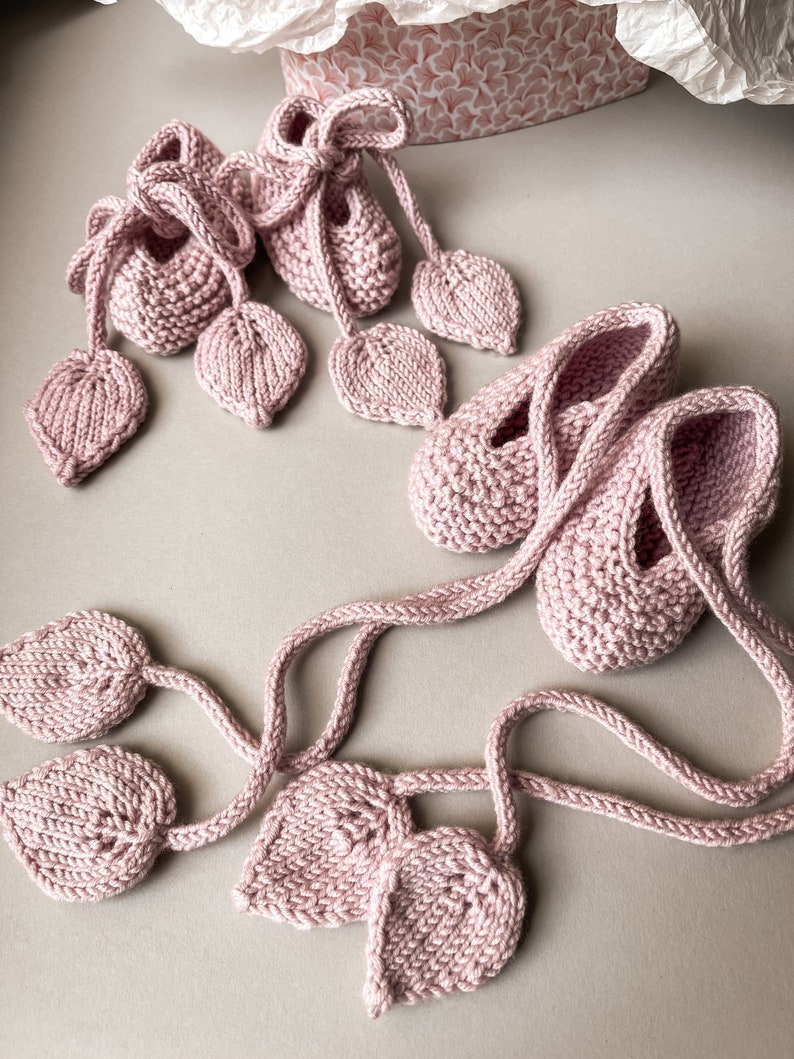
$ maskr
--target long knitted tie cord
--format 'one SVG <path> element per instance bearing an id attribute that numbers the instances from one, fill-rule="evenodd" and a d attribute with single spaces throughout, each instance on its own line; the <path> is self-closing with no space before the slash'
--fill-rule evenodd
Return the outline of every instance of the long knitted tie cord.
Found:
<path id="1" fill-rule="evenodd" d="M 668 379 L 675 360 L 676 336 L 660 316 L 657 334 L 652 334 L 621 373 L 588 428 L 568 473 L 561 482 L 551 410 L 558 382 L 579 345 L 562 339 L 541 355 L 529 413 L 533 444 L 538 449 L 538 486 L 543 515 L 525 543 L 501 571 L 437 587 L 392 604 L 371 602 L 341 607 L 305 624 L 282 643 L 270 666 L 267 679 L 264 734 L 244 788 L 231 803 L 206 821 L 172 827 L 171 798 L 155 804 L 164 810 L 145 830 L 131 876 L 129 867 L 116 874 L 112 851 L 102 863 L 109 875 L 102 877 L 102 894 L 115 893 L 143 877 L 161 848 L 193 849 L 222 837 L 249 815 L 263 795 L 283 755 L 286 736 L 285 677 L 292 660 L 314 640 L 334 628 L 363 624 L 352 644 L 340 678 L 337 699 L 326 729 L 315 746 L 288 761 L 288 767 L 305 768 L 333 751 L 352 720 L 358 686 L 371 646 L 390 624 L 430 624 L 465 617 L 497 604 L 526 580 L 551 534 L 586 488 L 615 435 L 625 426 L 627 407 L 650 386 L 655 393 L 659 378 Z M 65 636 L 58 623 L 9 646 L 2 656 L 3 711 L 14 721 L 52 731 L 52 737 L 101 734 L 109 724 L 84 721 L 96 712 L 120 719 L 128 714 L 144 690 L 140 646 L 129 647 L 129 634 L 94 629 L 88 617 L 88 630 L 71 643 L 79 622 Z M 57 829 L 60 816 L 75 816 L 85 824 L 83 807 L 85 778 L 81 772 L 72 801 L 59 814 L 53 806 L 46 816 Z M 97 790 L 107 792 L 117 788 L 119 761 L 115 750 L 106 763 L 104 750 L 90 751 L 92 768 L 109 768 L 109 775 Z M 55 891 L 72 896 L 80 892 L 81 878 L 55 867 L 46 876 Z M 24 831 L 26 839 L 13 839 L 19 849 L 45 850 L 44 861 L 49 865 L 52 842 L 44 833 Z M 50 720 L 40 719 L 58 710 L 68 714 L 70 701 L 79 720 L 64 733 Z M 605 314 L 619 328 L 637 313 L 635 307 L 620 307 Z M 6 816 L 24 795 L 12 785 L 5 792 Z M 89 842 L 84 868 L 91 896 L 95 874 Z M 589 328 L 604 329 L 600 313 L 577 339 L 585 341 Z M 40 860 L 27 858 L 35 875 L 43 870 Z M 83 768 L 84 754 L 80 751 L 74 765 Z M 66 789 L 59 773 L 57 790 Z M 149 772 L 145 788 L 154 783 Z M 137 767 L 127 761 L 127 772 Z M 72 768 L 64 764 L 45 768 Z"/>
<path id="2" fill-rule="evenodd" d="M 41 739 L 70 740 L 101 734 L 129 714 L 149 684 L 185 691 L 196 699 L 237 753 L 251 763 L 255 785 L 275 769 L 301 773 L 280 792 L 266 815 L 233 895 L 239 909 L 303 927 L 368 920 L 365 997 L 368 1013 L 375 1018 L 394 1004 L 475 988 L 500 971 L 518 945 L 525 904 L 523 884 L 513 859 L 519 836 L 511 790 L 615 819 L 687 842 L 722 847 L 758 842 L 794 829 L 794 805 L 735 819 L 710 821 L 663 812 L 622 797 L 506 767 L 509 731 L 523 718 L 550 709 L 595 720 L 647 761 L 712 801 L 753 805 L 794 775 L 794 748 L 788 730 L 794 694 L 783 670 L 771 672 L 770 654 L 741 616 L 716 572 L 700 553 L 678 511 L 670 449 L 675 430 L 688 415 L 753 414 L 757 441 L 747 492 L 772 506 L 778 469 L 777 422 L 771 402 L 750 390 L 726 388 L 687 395 L 660 408 L 649 441 L 652 496 L 670 544 L 729 631 L 753 656 L 779 695 L 784 716 L 784 744 L 776 763 L 751 780 L 721 781 L 698 769 L 618 711 L 588 696 L 555 691 L 528 695 L 509 705 L 494 722 L 487 742 L 484 768 L 433 769 L 386 776 L 362 765 L 325 760 L 350 723 L 356 690 L 369 649 L 384 623 L 365 623 L 350 650 L 340 679 L 334 716 L 319 740 L 299 754 L 283 755 L 286 725 L 283 680 L 296 640 L 282 644 L 268 675 L 269 718 L 261 742 L 238 723 L 223 702 L 193 675 L 153 663 L 139 634 L 116 619 L 95 612 L 72 615 L 23 638 L 0 653 L 0 706 L 8 718 Z M 192 848 L 242 819 L 241 804 L 201 825 L 174 826 L 176 799 L 171 783 L 157 766 L 116 746 L 97 746 L 48 763 L 0 787 L 0 819 L 7 840 L 34 880 L 51 896 L 71 900 L 97 900 L 125 890 L 142 879 L 162 848 Z M 487 789 L 493 793 L 497 824 L 492 842 L 467 827 L 416 831 L 407 799 L 425 792 Z M 625 451 L 648 424 L 642 419 L 625 437 Z"/>
<path id="3" fill-rule="evenodd" d="M 648 341 L 625 368 L 586 427 L 572 460 L 559 432 L 566 421 L 553 415 L 561 377 L 576 358 L 576 344 L 553 344 L 542 354 L 526 417 L 537 465 L 538 515 L 522 546 L 499 571 L 455 582 L 391 603 L 372 601 L 338 607 L 304 624 L 282 641 L 267 671 L 264 732 L 259 740 L 236 720 L 224 702 L 194 675 L 153 662 L 138 632 L 99 611 L 74 614 L 19 639 L 0 651 L 0 713 L 44 741 L 71 741 L 100 736 L 131 713 L 149 685 L 183 691 L 197 700 L 235 752 L 252 765 L 245 786 L 226 808 L 197 824 L 178 824 L 174 787 L 158 766 L 116 746 L 98 746 L 55 760 L 0 786 L 0 819 L 6 839 L 33 879 L 54 898 L 88 901 L 118 894 L 143 879 L 162 849 L 192 849 L 218 839 L 249 816 L 276 771 L 299 774 L 273 799 L 233 894 L 238 909 L 302 927 L 332 926 L 362 918 L 368 922 L 365 997 L 368 1013 L 375 1018 L 393 1005 L 475 988 L 501 970 L 518 945 L 525 905 L 523 882 L 513 859 L 519 838 L 513 795 L 517 792 L 701 845 L 723 847 L 754 843 L 794 830 L 794 804 L 728 820 L 705 820 L 661 811 L 627 798 L 506 767 L 508 734 L 524 718 L 549 709 L 594 720 L 659 770 L 710 801 L 740 807 L 753 806 L 794 777 L 794 685 L 768 645 L 791 652 L 794 634 L 750 594 L 746 555 L 749 541 L 774 512 L 780 469 L 779 422 L 771 400 L 749 388 L 725 387 L 683 394 L 630 421 L 626 413 L 674 354 L 675 332 L 665 331 L 666 340 Z M 775 692 L 781 708 L 782 746 L 773 764 L 750 778 L 726 782 L 695 765 L 620 712 L 588 695 L 553 691 L 527 695 L 506 707 L 491 726 L 483 768 L 440 768 L 386 775 L 360 764 L 329 760 L 352 721 L 359 683 L 372 646 L 390 625 L 440 623 L 480 613 L 518 588 L 595 499 L 607 487 L 626 498 L 647 483 L 647 496 L 670 551 L 657 576 L 686 577 L 757 664 Z M 321 737 L 299 753 L 285 754 L 287 719 L 284 679 L 294 658 L 327 631 L 360 624 L 343 666 L 331 715 Z M 486 790 L 495 798 L 496 831 L 492 841 L 466 827 L 416 830 L 407 798 L 433 791 Z M 727 471 L 726 456 L 735 466 L 727 501 L 712 509 L 713 489 Z M 680 438 L 700 448 L 699 463 L 679 465 Z M 704 443 L 694 425 L 736 424 Z"/>
<path id="4" fill-rule="evenodd" d="M 223 836 L 251 812 L 276 769 L 302 770 L 331 754 L 351 723 L 358 683 L 369 651 L 379 635 L 391 624 L 428 624 L 455 619 L 488 609 L 525 581 L 550 535 L 585 491 L 593 471 L 609 445 L 625 403 L 651 368 L 655 357 L 647 352 L 644 362 L 630 366 L 608 401 L 608 407 L 590 428 L 566 477 L 560 484 L 554 459 L 555 441 L 548 424 L 550 394 L 567 358 L 559 355 L 549 365 L 549 387 L 537 387 L 529 413 L 537 443 L 544 516 L 519 550 L 501 571 L 446 585 L 392 604 L 372 602 L 341 607 L 305 624 L 283 641 L 269 668 L 266 693 L 266 723 L 261 744 L 219 717 L 224 713 L 216 701 L 204 703 L 222 730 L 232 731 L 231 742 L 237 751 L 254 763 L 244 789 L 231 804 L 204 823 L 171 827 L 157 834 L 157 841 L 173 849 L 191 849 Z M 66 710 L 65 690 L 73 689 L 75 671 L 96 674 L 94 647 L 86 654 L 91 666 L 70 658 L 69 642 L 59 642 L 61 630 L 57 623 L 9 647 L 4 653 L 5 681 L 12 692 L 20 684 L 18 710 L 5 703 L 5 711 L 11 719 L 37 734 L 50 728 L 51 738 L 97 735 L 109 727 L 105 719 L 64 729 L 29 720 L 38 711 Z M 326 631 L 357 623 L 364 623 L 348 653 L 331 718 L 318 742 L 299 755 L 283 756 L 286 731 L 285 675 L 294 657 Z M 615 726 L 624 739 L 665 771 L 709 797 L 728 800 L 733 804 L 749 804 L 786 778 L 789 770 L 772 769 L 761 783 L 726 785 L 707 775 L 627 721 Z M 110 723 L 116 723 L 134 707 L 146 681 L 163 682 L 162 670 L 148 670 L 141 676 L 140 647 L 128 658 L 130 648 L 124 646 L 121 662 L 112 662 L 110 673 L 135 674 L 130 693 L 124 681 L 115 697 L 105 668 L 100 667 L 99 692 L 86 697 L 82 685 L 77 686 L 76 702 L 83 719 L 111 699 Z M 53 670 L 64 674 L 60 681 L 54 678 L 52 665 L 45 664 L 43 674 L 30 687 L 29 643 L 35 644 L 32 656 L 33 673 L 51 649 L 61 660 Z M 711 396 L 712 407 L 723 407 L 726 395 Z M 787 687 L 776 677 L 780 697 L 783 702 Z M 681 535 L 671 531 L 671 542 L 680 547 Z M 708 393 L 699 410 L 709 410 Z"/>
<path id="5" fill-rule="evenodd" d="M 196 374 L 201 385 L 225 407 L 258 426 L 264 426 L 294 391 L 305 367 L 305 345 L 291 326 L 269 307 L 249 302 L 242 270 L 255 254 L 255 235 L 246 214 L 234 199 L 198 169 L 180 162 L 159 161 L 128 173 L 127 200 L 111 196 L 97 202 L 88 220 L 88 241 L 74 262 L 70 277 L 85 290 L 88 337 L 88 351 L 78 350 L 55 364 L 36 393 L 25 405 L 25 417 L 46 462 L 62 485 L 74 485 L 99 466 L 135 432 L 146 414 L 147 396 L 136 366 L 108 345 L 107 312 L 108 286 L 116 266 L 141 232 L 150 229 L 161 239 L 174 240 L 189 232 L 221 270 L 231 292 L 231 306 L 222 312 L 200 336 L 196 356 Z"/>
<path id="6" fill-rule="evenodd" d="M 340 97 L 316 117 L 317 103 L 297 97 L 288 98 L 272 115 L 258 152 L 238 152 L 222 166 L 221 177 L 248 170 L 253 176 L 255 192 L 258 181 L 285 189 L 261 211 L 253 213 L 253 225 L 265 235 L 304 210 L 311 263 L 342 334 L 330 352 L 329 368 L 339 399 L 348 410 L 370 420 L 431 426 L 441 418 L 446 396 L 444 365 L 435 346 L 413 329 L 383 322 L 360 334 L 339 266 L 355 267 L 339 257 L 340 250 L 332 245 L 329 181 L 334 180 L 335 195 L 350 182 L 362 180 L 362 152 L 366 150 L 385 171 L 428 258 L 415 270 L 412 295 L 418 317 L 435 334 L 506 354 L 514 352 L 520 314 L 517 294 L 509 275 L 495 262 L 460 251 L 443 253 L 421 213 L 402 171 L 390 152 L 409 142 L 413 119 L 403 99 L 387 90 L 367 89 Z M 385 132 L 375 127 L 375 119 L 386 116 L 392 126 Z M 301 118 L 301 140 L 297 143 L 289 132 Z"/>

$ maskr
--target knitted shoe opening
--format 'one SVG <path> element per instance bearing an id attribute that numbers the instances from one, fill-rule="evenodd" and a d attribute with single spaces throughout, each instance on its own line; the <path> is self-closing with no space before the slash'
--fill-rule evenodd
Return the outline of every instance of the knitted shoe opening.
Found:
<path id="1" fill-rule="evenodd" d="M 688 531 L 695 537 L 703 537 L 718 524 L 730 518 L 745 499 L 747 479 L 752 475 L 756 460 L 755 418 L 748 412 L 723 412 L 704 415 L 687 420 L 678 427 L 672 438 L 673 486 L 677 496 L 681 516 Z M 640 569 L 649 569 L 670 552 L 670 545 L 659 521 L 648 489 L 641 507 L 635 534 L 635 557 Z"/>
<path id="2" fill-rule="evenodd" d="M 551 412 L 556 416 L 572 405 L 584 402 L 594 402 L 612 390 L 623 372 L 644 351 L 652 330 L 647 323 L 607 331 L 583 342 L 571 357 L 559 380 Z M 509 412 L 493 433 L 489 444 L 494 448 L 500 448 L 528 432 L 528 415 L 531 397 L 527 397 Z"/>

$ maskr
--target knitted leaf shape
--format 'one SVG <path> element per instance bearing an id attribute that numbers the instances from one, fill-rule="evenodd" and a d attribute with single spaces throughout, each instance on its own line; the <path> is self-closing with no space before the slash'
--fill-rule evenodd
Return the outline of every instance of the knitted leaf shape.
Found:
<path id="1" fill-rule="evenodd" d="M 440 828 L 411 835 L 385 859 L 370 905 L 365 1000 L 369 1015 L 376 1018 L 396 1002 L 412 1003 L 424 997 L 471 990 L 500 971 L 516 949 L 525 908 L 524 888 L 516 870 L 507 859 L 496 858 L 481 835 L 462 828 Z"/>
<path id="2" fill-rule="evenodd" d="M 139 373 L 132 363 L 113 350 L 105 349 L 93 354 L 78 349 L 53 365 L 36 393 L 25 405 L 24 412 L 31 432 L 46 462 L 60 483 L 66 486 L 74 485 L 99 466 L 135 432 L 145 416 L 148 404 L 146 392 Z"/>
<path id="3" fill-rule="evenodd" d="M 232 894 L 238 909 L 305 928 L 312 926 L 335 926 L 366 917 L 371 891 L 384 855 L 412 831 L 411 814 L 405 799 L 390 793 L 383 776 L 362 765 L 330 761 L 312 769 L 290 783 L 274 801 L 244 867 L 242 880 Z"/>
<path id="4" fill-rule="evenodd" d="M 48 742 L 71 742 L 100 736 L 131 713 L 147 686 L 141 670 L 150 661 L 147 647 L 137 631 L 109 615 L 98 612 L 79 612 L 48 624 L 0 649 L 0 713 L 35 738 Z"/>
<path id="5" fill-rule="evenodd" d="M 99 746 L 47 763 L 17 779 L 0 786 L 0 824 L 7 842 L 35 882 L 53 898 L 71 901 L 96 901 L 123 892 L 144 878 L 164 844 L 166 832 L 176 813 L 174 791 L 166 776 L 150 762 L 117 746 Z"/>
<path id="6" fill-rule="evenodd" d="M 269 426 L 273 417 L 288 401 L 297 387 L 306 367 L 306 347 L 298 332 L 283 316 L 264 304 L 245 301 L 241 306 L 225 309 L 199 337 L 195 355 L 195 372 L 199 384 L 223 408 L 240 417 L 251 426 L 262 428 Z"/>
<path id="7" fill-rule="evenodd" d="M 418 317 L 427 329 L 440 337 L 466 343 L 478 349 L 489 349 L 504 355 L 514 354 L 521 314 L 519 298 L 514 282 L 504 268 L 490 259 L 459 250 L 443 252 L 418 264 L 414 273 L 412 287 L 412 301 Z"/>
<path id="8" fill-rule="evenodd" d="M 445 373 L 443 361 L 434 345 L 414 329 L 381 322 L 365 332 L 339 338 L 334 344 L 329 354 L 329 370 L 340 401 L 346 409 L 364 418 L 376 421 L 430 427 L 441 419 L 446 396 Z"/>

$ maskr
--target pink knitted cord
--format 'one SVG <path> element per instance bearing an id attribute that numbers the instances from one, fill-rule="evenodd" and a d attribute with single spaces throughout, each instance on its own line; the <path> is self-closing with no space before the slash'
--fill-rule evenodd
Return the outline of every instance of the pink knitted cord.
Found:
<path id="1" fill-rule="evenodd" d="M 631 421 L 630 409 L 642 408 L 648 392 L 657 393 L 662 381 L 671 379 L 677 355 L 677 331 L 668 313 L 629 303 L 594 315 L 536 354 L 542 364 L 529 402 L 528 429 L 537 462 L 538 518 L 521 547 L 501 569 L 485 575 L 454 581 L 392 603 L 368 601 L 340 606 L 303 624 L 282 640 L 269 666 L 265 691 L 265 715 L 261 752 L 241 792 L 230 804 L 205 821 L 172 829 L 168 839 L 171 849 L 192 849 L 222 837 L 250 815 L 266 789 L 282 755 L 286 737 L 285 677 L 294 659 L 318 639 L 332 631 L 359 624 L 363 627 L 347 658 L 346 670 L 356 674 L 353 680 L 340 679 L 340 693 L 322 740 L 323 749 L 331 750 L 332 734 L 346 731 L 353 714 L 360 676 L 373 643 L 389 626 L 439 624 L 478 614 L 504 600 L 530 577 L 549 540 L 588 489 L 614 439 Z M 649 327 L 646 342 L 633 346 L 633 358 L 627 360 L 622 342 L 618 344 L 620 369 L 616 379 L 607 343 L 600 367 L 612 384 L 581 437 L 574 457 L 561 461 L 552 415 L 559 381 L 580 347 L 595 334 L 604 335 L 610 323 L 618 335 L 640 317 Z"/>
<path id="2" fill-rule="evenodd" d="M 436 348 L 414 329 L 385 323 L 359 334 L 355 318 L 384 308 L 396 288 L 400 263 L 398 238 L 370 191 L 362 168 L 362 151 L 368 151 L 390 178 L 408 218 L 429 258 L 415 273 L 413 293 L 417 313 L 429 329 L 442 336 L 507 353 L 514 351 L 521 311 L 514 285 L 507 272 L 494 262 L 459 251 L 448 255 L 441 251 L 402 172 L 390 152 L 404 145 L 411 136 L 412 118 L 403 99 L 384 89 L 363 89 L 335 99 L 327 108 L 311 98 L 290 97 L 276 108 L 263 134 L 258 153 L 241 152 L 229 158 L 221 174 L 252 173 L 253 218 L 275 267 L 299 296 L 333 313 L 342 333 L 330 352 L 329 368 L 340 401 L 350 412 L 372 420 L 430 427 L 440 419 L 445 399 L 445 368 Z M 375 125 L 384 116 L 391 125 L 385 132 Z"/>
<path id="3" fill-rule="evenodd" d="M 507 741 L 513 728 L 525 718 L 549 709 L 594 719 L 655 764 L 654 755 L 636 734 L 642 731 L 620 713 L 587 696 L 558 692 L 527 695 L 506 707 L 492 725 L 485 750 L 486 769 L 439 769 L 386 776 L 357 763 L 328 761 L 304 772 L 280 792 L 264 819 L 233 896 L 238 909 L 299 927 L 334 926 L 364 918 L 369 922 L 365 999 L 370 1016 L 377 1017 L 395 1002 L 412 1003 L 423 998 L 472 989 L 499 972 L 516 950 L 525 903 L 523 885 L 512 860 L 519 838 L 513 791 L 613 818 L 654 832 L 705 846 L 725 847 L 756 842 L 794 830 L 794 805 L 739 819 L 703 820 L 666 813 L 623 798 L 525 772 L 510 772 L 506 762 Z M 406 798 L 433 791 L 486 790 L 493 792 L 497 830 L 490 844 L 474 830 L 444 827 L 417 833 Z"/>

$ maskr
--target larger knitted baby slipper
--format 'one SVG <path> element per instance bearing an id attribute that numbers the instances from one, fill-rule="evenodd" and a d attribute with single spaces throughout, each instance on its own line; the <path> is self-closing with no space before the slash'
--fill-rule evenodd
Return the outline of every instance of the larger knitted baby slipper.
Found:
<path id="1" fill-rule="evenodd" d="M 704 568 L 718 578 L 723 553 L 746 556 L 747 545 L 772 516 L 779 478 L 780 450 L 776 410 L 769 398 L 748 388 L 719 388 L 686 394 L 647 414 L 611 453 L 599 479 L 588 497 L 562 526 L 539 563 L 536 577 L 540 620 L 553 642 L 568 660 L 581 669 L 601 671 L 649 664 L 674 649 L 697 621 L 707 601 L 702 574 L 694 574 L 686 553 L 690 547 L 702 552 Z M 674 506 L 680 523 L 676 536 L 670 536 L 661 509 Z"/>
<path id="2" fill-rule="evenodd" d="M 454 550 L 480 552 L 512 543 L 526 536 L 537 520 L 539 507 L 538 446 L 551 446 L 559 477 L 565 477 L 584 437 L 627 379 L 640 370 L 641 381 L 622 410 L 619 433 L 671 391 L 678 350 L 678 330 L 670 314 L 662 306 L 630 303 L 599 311 L 571 327 L 524 362 L 485 387 L 431 433 L 415 456 L 409 478 L 409 500 L 415 521 L 432 542 Z M 552 437 L 545 437 L 550 423 Z"/>

